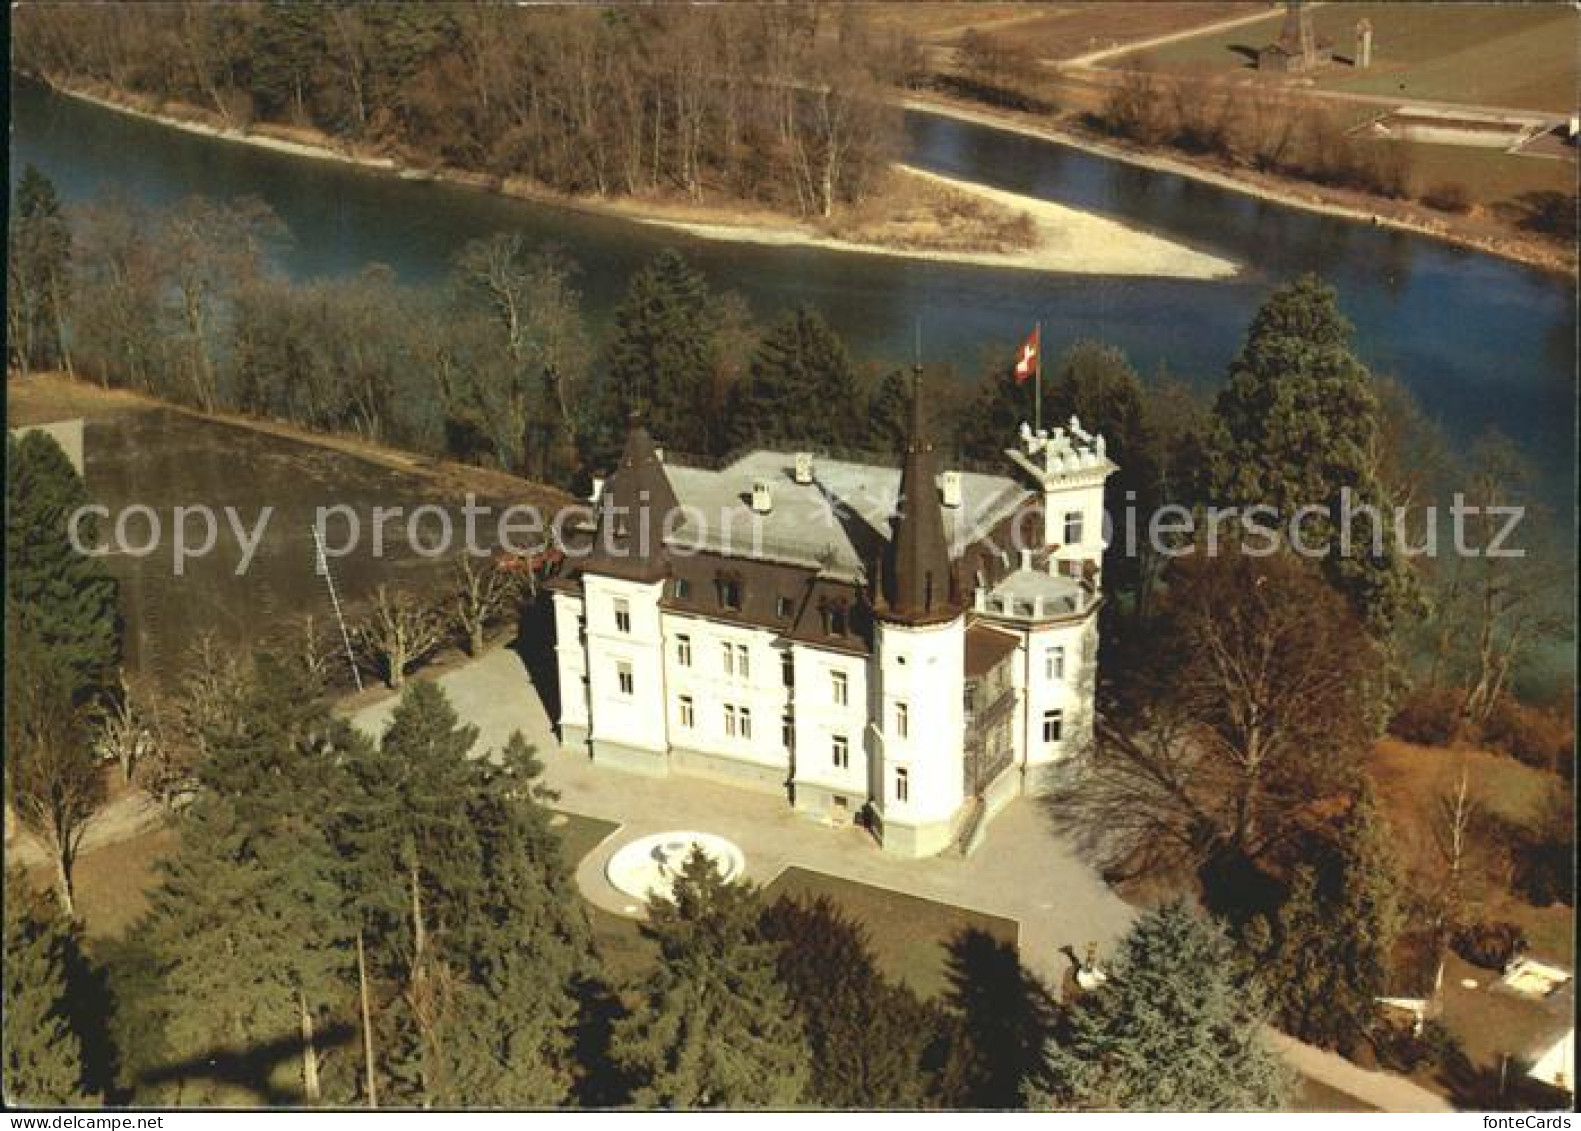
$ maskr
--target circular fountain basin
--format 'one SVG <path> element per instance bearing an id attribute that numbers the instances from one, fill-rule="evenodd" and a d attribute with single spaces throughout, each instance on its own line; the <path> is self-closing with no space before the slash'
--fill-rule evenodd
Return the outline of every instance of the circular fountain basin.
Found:
<path id="1" fill-rule="evenodd" d="M 612 854 L 606 866 L 606 877 L 616 889 L 642 903 L 654 898 L 671 898 L 673 883 L 694 848 L 700 849 L 728 882 L 738 879 L 744 871 L 744 858 L 739 848 L 730 841 L 712 834 L 689 831 L 672 831 L 642 837 L 625 845 Z M 633 905 L 627 911 L 636 912 L 641 908 Z"/>

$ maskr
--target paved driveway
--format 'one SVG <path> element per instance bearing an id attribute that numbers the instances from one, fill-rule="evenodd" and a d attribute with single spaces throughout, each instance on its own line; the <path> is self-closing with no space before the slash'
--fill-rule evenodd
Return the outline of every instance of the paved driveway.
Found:
<path id="1" fill-rule="evenodd" d="M 577 864 L 577 879 L 587 898 L 610 911 L 625 912 L 632 902 L 605 882 L 602 869 L 611 851 L 636 837 L 682 828 L 714 833 L 734 841 L 745 854 L 747 876 L 766 885 L 788 866 L 801 867 L 1018 921 L 1023 961 L 1058 986 L 1069 964 L 1060 952 L 1067 945 L 1080 954 L 1090 942 L 1105 950 L 1126 929 L 1133 913 L 1066 842 L 1055 835 L 1035 804 L 1018 798 L 992 822 L 985 840 L 969 860 L 949 856 L 909 861 L 886 855 L 861 830 L 825 826 L 794 813 L 783 800 L 692 778 L 648 779 L 593 765 L 581 752 L 560 749 L 540 699 L 516 653 L 502 647 L 437 678 L 463 720 L 479 728 L 479 750 L 498 748 L 517 729 L 535 746 L 546 767 L 545 782 L 560 795 L 557 806 L 569 812 L 620 823 L 620 830 Z M 395 702 L 393 697 L 354 712 L 352 722 L 374 736 L 386 727 Z"/>

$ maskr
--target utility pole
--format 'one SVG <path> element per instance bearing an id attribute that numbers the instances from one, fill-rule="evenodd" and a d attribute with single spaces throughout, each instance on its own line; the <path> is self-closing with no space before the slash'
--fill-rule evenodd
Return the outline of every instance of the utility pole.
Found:
<path id="1" fill-rule="evenodd" d="M 363 687 L 355 656 L 344 620 L 332 576 L 317 525 L 311 525 L 319 573 L 324 577 L 356 689 L 360 693 Z"/>

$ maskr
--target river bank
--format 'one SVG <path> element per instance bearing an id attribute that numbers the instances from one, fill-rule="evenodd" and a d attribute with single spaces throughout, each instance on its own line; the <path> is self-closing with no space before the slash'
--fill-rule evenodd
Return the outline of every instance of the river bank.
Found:
<path id="1" fill-rule="evenodd" d="M 854 239 L 771 211 L 742 204 L 707 206 L 668 199 L 594 198 L 566 195 L 521 178 L 504 178 L 450 167 L 424 168 L 402 162 L 391 155 L 346 146 L 318 130 L 264 124 L 249 128 L 227 125 L 211 111 L 67 85 L 44 78 L 51 89 L 64 96 L 189 133 L 310 159 L 337 162 L 409 180 L 428 180 L 480 189 L 515 199 L 672 229 L 704 239 L 1063 274 L 1105 275 L 1208 280 L 1232 277 L 1240 268 L 1230 261 L 1077 209 L 897 165 L 892 176 L 912 186 L 901 191 L 887 214 L 882 204 L 866 209 L 868 219 L 852 228 L 876 238 Z M 983 247 L 948 246 L 948 228 L 966 216 Z"/>
<path id="2" fill-rule="evenodd" d="M 1495 230 L 1474 230 L 1473 222 L 1407 202 L 1385 200 L 1355 191 L 1327 187 L 1178 154 L 1092 134 L 1062 125 L 1048 125 L 1046 116 L 1001 109 L 992 109 L 939 95 L 920 97 L 912 94 L 901 103 L 907 109 L 1068 146 L 1101 157 L 1154 171 L 1184 177 L 1271 203 L 1428 237 L 1573 279 L 1577 265 L 1574 252 L 1567 254 L 1551 241 L 1518 233 L 1512 226 L 1502 225 Z"/>

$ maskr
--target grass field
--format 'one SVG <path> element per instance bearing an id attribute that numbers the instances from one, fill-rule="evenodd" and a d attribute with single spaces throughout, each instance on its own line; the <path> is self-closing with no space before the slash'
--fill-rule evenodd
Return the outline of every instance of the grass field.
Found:
<path id="1" fill-rule="evenodd" d="M 1317 35 L 1331 40 L 1337 63 L 1314 77 L 1313 87 L 1321 90 L 1569 113 L 1573 102 L 1577 72 L 1575 46 L 1576 14 L 1568 5 L 1528 4 L 1330 4 L 1311 10 Z M 1284 14 L 1274 11 L 1267 20 L 1171 43 L 1144 53 L 1150 64 L 1160 69 L 1223 74 L 1254 69 L 1256 49 L 1277 37 Z M 1373 65 L 1364 71 L 1352 67 L 1355 24 L 1364 17 L 1373 23 Z M 1108 66 L 1135 67 L 1143 52 L 1108 60 Z"/>
<path id="2" fill-rule="evenodd" d="M 1390 739 L 1378 744 L 1370 769 L 1390 824 L 1402 866 L 1415 891 L 1430 895 L 1442 869 L 1433 825 L 1441 802 L 1454 789 L 1463 767 L 1467 774 L 1468 794 L 1476 805 L 1517 825 L 1529 824 L 1557 777 L 1500 755 L 1476 750 L 1449 750 L 1416 746 Z M 1504 888 L 1491 861 L 1473 859 L 1488 882 L 1472 894 L 1479 896 L 1481 918 L 1514 920 L 1526 933 L 1537 956 L 1568 966 L 1574 963 L 1575 933 L 1571 909 L 1561 906 L 1535 908 Z"/>
<path id="3" fill-rule="evenodd" d="M 878 3 L 860 9 L 872 26 L 883 29 L 903 29 L 927 44 L 953 44 L 970 28 L 994 38 L 1023 44 L 1038 59 L 1059 60 L 1202 26 L 1258 11 L 1264 5 L 1246 0 L 1137 3 L 1133 0 L 1098 2 L 1039 4 L 914 4 Z"/>

